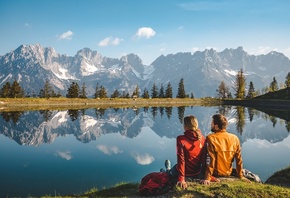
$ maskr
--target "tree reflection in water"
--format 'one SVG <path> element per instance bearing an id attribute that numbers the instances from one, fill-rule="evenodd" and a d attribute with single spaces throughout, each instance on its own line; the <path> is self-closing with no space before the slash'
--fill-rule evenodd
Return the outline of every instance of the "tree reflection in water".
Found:
<path id="1" fill-rule="evenodd" d="M 288 132 L 290 132 L 290 111 L 286 111 L 285 109 L 281 110 L 259 109 L 255 109 L 251 107 L 235 106 L 223 105 L 225 106 L 217 106 L 217 112 L 226 116 L 229 116 L 231 111 L 235 109 L 235 123 L 236 129 L 239 134 L 243 133 L 247 118 L 248 118 L 251 123 L 255 117 L 262 118 L 266 120 L 271 120 L 273 128 L 277 125 L 277 117 L 283 120 L 280 120 L 280 124 L 285 123 L 285 127 Z M 173 107 L 141 107 L 146 114 L 150 109 L 150 111 L 154 120 L 159 112 L 161 119 L 165 113 L 168 119 L 170 119 L 172 115 L 172 111 Z M 14 111 L 12 112 L 1 112 L 0 114 L 5 121 L 8 122 L 12 121 L 15 125 L 19 121 L 20 117 L 24 114 L 24 111 Z M 86 113 L 86 109 L 77 110 L 73 109 L 70 109 L 66 111 L 72 122 L 78 119 L 80 115 L 84 117 Z M 39 112 L 43 117 L 46 122 L 50 120 L 52 115 L 54 111 L 50 110 L 39 110 Z M 105 113 L 109 108 L 95 108 L 95 115 L 97 119 L 102 118 L 105 114 Z M 186 107 L 184 106 L 177 107 L 179 121 L 182 123 L 183 121 L 184 114 Z M 134 107 L 133 109 L 136 117 L 140 112 L 140 108 Z M 117 114 L 120 108 L 110 108 L 114 110 Z M 246 117 L 246 111 L 249 116 Z M 127 107 L 122 109 L 128 109 Z"/>
<path id="2" fill-rule="evenodd" d="M 24 113 L 23 111 L 16 111 L 12 112 L 1 112 L 1 115 L 3 119 L 7 122 L 11 121 L 10 120 L 15 124 L 17 123 L 19 119 Z"/>

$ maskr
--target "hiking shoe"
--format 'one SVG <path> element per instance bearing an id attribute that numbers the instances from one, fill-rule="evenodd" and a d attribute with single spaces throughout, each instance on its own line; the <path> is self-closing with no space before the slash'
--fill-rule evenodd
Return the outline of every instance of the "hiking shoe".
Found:
<path id="1" fill-rule="evenodd" d="M 160 172 L 167 172 L 162 168 L 161 167 Z"/>
<path id="2" fill-rule="evenodd" d="M 170 170 L 171 168 L 171 162 L 169 160 L 165 160 L 165 166 L 166 170 Z"/>

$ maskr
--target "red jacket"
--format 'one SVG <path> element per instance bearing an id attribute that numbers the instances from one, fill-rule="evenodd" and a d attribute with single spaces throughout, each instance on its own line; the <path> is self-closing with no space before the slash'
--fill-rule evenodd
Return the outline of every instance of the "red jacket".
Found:
<path id="1" fill-rule="evenodd" d="M 201 141 L 198 140 L 198 137 L 195 132 L 188 130 L 186 132 L 185 130 L 184 135 L 182 135 L 178 136 L 176 141 L 177 153 L 177 166 L 176 166 L 178 173 L 178 181 L 184 181 L 185 177 L 192 176 L 197 176 L 201 171 L 202 165 L 205 160 L 204 146 L 205 140 L 204 136 L 202 135 L 200 131 L 199 131 L 201 135 Z M 202 148 L 200 148 L 200 143 L 201 145 Z"/>

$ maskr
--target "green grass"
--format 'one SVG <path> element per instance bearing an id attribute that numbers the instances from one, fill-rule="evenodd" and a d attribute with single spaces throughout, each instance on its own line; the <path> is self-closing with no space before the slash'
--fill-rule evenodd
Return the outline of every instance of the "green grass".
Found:
<path id="1" fill-rule="evenodd" d="M 289 197 L 290 193 L 290 188 L 286 188 L 278 186 L 266 184 L 254 183 L 248 183 L 244 181 L 238 180 L 231 181 L 224 181 L 217 183 L 212 183 L 208 186 L 202 185 L 197 182 L 188 182 L 188 188 L 185 190 L 175 187 L 167 193 L 156 197 L 165 197 L 163 198 L 171 197 L 175 197 L 186 198 L 190 197 L 197 198 L 213 198 L 217 197 L 228 198 L 271 198 L 276 197 L 283 198 Z M 110 188 L 106 189 L 99 190 L 95 189 L 82 194 L 63 196 L 64 197 L 102 197 L 141 197 L 138 192 L 139 183 L 122 183 Z"/>
<path id="2" fill-rule="evenodd" d="M 275 99 L 286 100 L 290 100 L 290 88 L 283 88 L 285 89 L 281 89 L 277 91 L 271 92 L 269 92 L 260 96 L 258 96 L 254 99 Z"/>
<path id="3" fill-rule="evenodd" d="M 198 182 L 187 182 L 189 187 L 185 190 L 180 189 L 179 187 L 175 187 L 167 193 L 156 197 L 170 198 L 172 197 L 189 198 L 277 198 L 286 198 L 290 197 L 290 165 L 289 167 L 279 171 L 272 175 L 265 183 L 265 184 L 253 182 L 249 183 L 236 178 L 234 180 L 233 178 L 227 179 L 228 178 L 221 179 L 221 182 L 213 182 L 209 185 L 203 185 Z M 86 192 L 78 194 L 62 196 L 42 196 L 45 197 L 62 197 L 60 198 L 69 197 L 94 198 L 103 197 L 141 197 L 138 191 L 139 183 L 120 183 L 110 188 L 98 190 L 94 188 Z"/>

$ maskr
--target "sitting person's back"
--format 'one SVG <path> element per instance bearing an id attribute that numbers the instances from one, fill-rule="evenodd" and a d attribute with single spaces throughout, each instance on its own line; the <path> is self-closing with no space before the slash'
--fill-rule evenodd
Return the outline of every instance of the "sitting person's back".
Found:
<path id="1" fill-rule="evenodd" d="M 236 176 L 242 179 L 244 179 L 242 171 L 243 167 L 242 162 L 241 149 L 240 142 L 237 136 L 226 131 L 227 124 L 228 124 L 227 120 L 222 114 L 217 114 L 212 117 L 211 131 L 215 132 L 207 136 L 206 140 L 207 154 L 207 164 L 206 168 L 205 177 L 200 183 L 206 184 L 210 184 L 213 176 L 219 177 L 222 176 L 230 176 L 232 172 L 233 168 L 232 169 L 232 164 L 235 159 L 236 163 Z"/>
<path id="2" fill-rule="evenodd" d="M 210 161 L 212 161 L 211 166 L 208 166 L 207 171 L 208 175 L 219 176 L 230 176 L 232 172 L 232 164 L 234 159 L 236 160 L 236 164 L 237 172 L 239 177 L 242 177 L 242 164 L 241 149 L 239 140 L 236 135 L 229 133 L 225 130 L 221 130 L 221 131 L 216 132 L 207 136 L 207 140 L 208 157 L 213 160 Z"/>
<path id="3" fill-rule="evenodd" d="M 173 166 L 169 172 L 173 179 L 177 179 L 177 185 L 181 186 L 183 189 L 187 188 L 187 184 L 185 180 L 186 177 L 197 178 L 201 178 L 204 172 L 202 170 L 205 166 L 205 154 L 204 145 L 205 139 L 201 132 L 201 131 L 198 127 L 198 121 L 194 116 L 190 115 L 183 118 L 184 124 L 183 122 L 184 133 L 178 136 L 176 140 L 177 158 L 177 164 Z M 167 159 L 165 164 L 169 162 Z"/>

